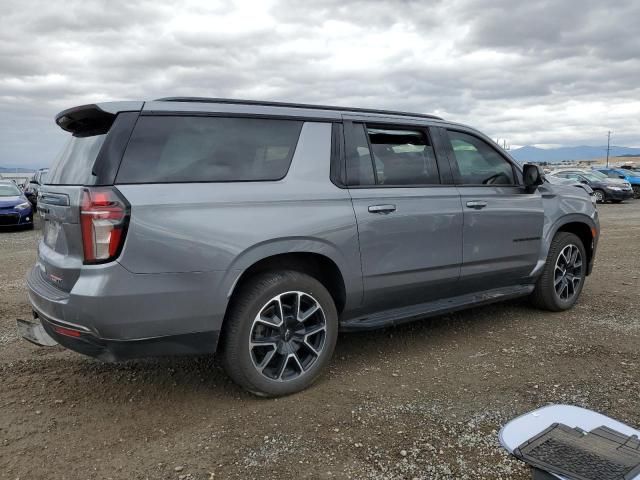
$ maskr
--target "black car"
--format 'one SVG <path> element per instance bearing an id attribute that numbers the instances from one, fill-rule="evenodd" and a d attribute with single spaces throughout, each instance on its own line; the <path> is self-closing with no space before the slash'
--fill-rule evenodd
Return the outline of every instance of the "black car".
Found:
<path id="1" fill-rule="evenodd" d="M 562 178 L 571 179 L 590 186 L 594 193 L 598 202 L 603 203 L 607 201 L 618 203 L 633 198 L 634 194 L 630 183 L 623 180 L 612 179 L 599 172 L 578 170 L 564 170 L 556 172 L 550 175 Z"/>
<path id="2" fill-rule="evenodd" d="M 44 168 L 36 171 L 26 186 L 23 193 L 27 198 L 34 208 L 37 208 L 37 196 L 40 186 L 46 182 L 47 177 L 49 170 L 48 168 Z"/>

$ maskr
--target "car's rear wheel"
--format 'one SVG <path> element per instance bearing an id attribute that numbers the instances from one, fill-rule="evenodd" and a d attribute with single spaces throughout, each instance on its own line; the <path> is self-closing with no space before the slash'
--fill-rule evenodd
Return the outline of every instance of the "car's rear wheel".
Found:
<path id="1" fill-rule="evenodd" d="M 237 383 L 252 393 L 262 396 L 281 396 L 297 392 L 310 386 L 324 370 L 331 358 L 337 338 L 338 326 L 338 317 L 334 301 L 325 287 L 313 277 L 296 271 L 280 271 L 260 274 L 247 281 L 233 297 L 224 327 L 221 349 L 222 361 L 227 374 Z"/>
<path id="2" fill-rule="evenodd" d="M 640 185 L 632 185 L 632 187 L 634 194 L 634 198 L 636 199 L 640 199 Z"/>
<path id="3" fill-rule="evenodd" d="M 603 203 L 606 201 L 606 197 L 604 191 L 599 189 L 595 189 L 594 192 L 594 193 L 597 203 Z"/>
<path id="4" fill-rule="evenodd" d="M 553 311 L 561 311 L 571 308 L 578 299 L 583 287 L 586 276 L 587 260 L 585 249 L 583 244 L 579 237 L 572 233 L 566 232 L 559 232 L 554 238 L 551 244 L 546 262 L 541 275 L 537 282 L 531 297 L 534 304 L 540 308 Z"/>

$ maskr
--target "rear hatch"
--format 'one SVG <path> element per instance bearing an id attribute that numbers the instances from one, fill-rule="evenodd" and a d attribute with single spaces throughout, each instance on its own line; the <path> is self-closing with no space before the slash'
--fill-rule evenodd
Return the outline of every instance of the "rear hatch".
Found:
<path id="1" fill-rule="evenodd" d="M 80 219 L 87 215 L 80 212 L 97 192 L 110 191 L 118 165 L 136 119 L 139 112 L 108 112 L 95 105 L 89 105 L 62 112 L 56 119 L 59 126 L 70 133 L 70 138 L 56 159 L 49 173 L 46 184 L 41 187 L 38 196 L 38 211 L 42 220 L 42 238 L 38 247 L 38 266 L 31 274 L 63 291 L 70 292 L 77 280 L 84 265 L 92 263 L 103 263 L 98 261 L 87 261 L 87 242 L 88 236 L 100 236 L 100 231 L 88 230 Z"/>

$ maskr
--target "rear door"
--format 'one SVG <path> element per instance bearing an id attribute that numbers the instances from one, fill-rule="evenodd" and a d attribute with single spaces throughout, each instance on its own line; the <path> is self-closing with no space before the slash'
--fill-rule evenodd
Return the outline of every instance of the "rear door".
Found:
<path id="1" fill-rule="evenodd" d="M 438 163 L 429 133 L 426 127 L 411 125 L 355 122 L 346 121 L 344 125 L 347 163 L 347 180 L 357 220 L 364 287 L 364 310 L 377 311 L 422 303 L 452 295 L 458 279 L 461 261 L 462 227 L 462 213 L 458 191 L 453 185 L 442 183 L 450 167 Z"/>
<path id="2" fill-rule="evenodd" d="M 80 274 L 84 256 L 80 220 L 80 206 L 83 190 L 87 186 L 112 184 L 116 169 L 138 113 L 134 112 L 127 112 L 116 115 L 98 111 L 95 106 L 84 110 L 78 109 L 73 112 L 77 125 L 69 127 L 71 131 L 70 138 L 56 159 L 46 178 L 46 183 L 41 186 L 38 195 L 38 211 L 42 221 L 43 236 L 38 247 L 37 272 L 43 280 L 66 292 L 70 292 Z"/>
<path id="3" fill-rule="evenodd" d="M 453 176 L 460 194 L 463 211 L 463 225 L 462 264 L 459 288 L 461 293 L 480 291 L 516 284 L 525 281 L 537 263 L 541 247 L 544 216 L 541 194 L 537 191 L 528 193 L 522 183 L 521 174 L 514 164 L 494 146 L 479 136 L 470 131 L 448 129 L 444 132 Z"/>

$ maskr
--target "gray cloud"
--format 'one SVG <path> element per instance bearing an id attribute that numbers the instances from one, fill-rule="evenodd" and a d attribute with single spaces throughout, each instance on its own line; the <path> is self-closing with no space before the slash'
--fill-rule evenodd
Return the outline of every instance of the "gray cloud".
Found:
<path id="1" fill-rule="evenodd" d="M 509 0 L 386 1 L 344 0 L 245 2 L 192 0 L 176 5 L 154 1 L 70 1 L 4 0 L 0 7 L 0 165 L 47 165 L 66 138 L 53 122 L 55 112 L 77 104 L 116 99 L 149 99 L 173 95 L 218 96 L 377 107 L 436 113 L 450 119 L 474 125 L 493 137 L 507 138 L 513 144 L 603 144 L 606 130 L 613 129 L 615 144 L 640 146 L 640 36 L 636 34 L 640 5 L 633 0 L 605 3 L 588 0 L 513 2 Z"/>

